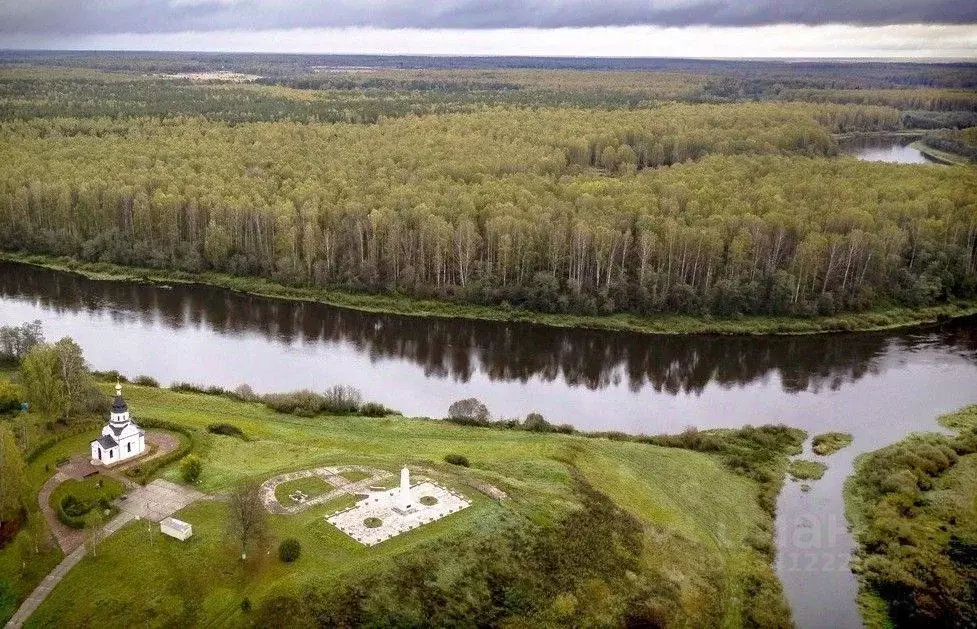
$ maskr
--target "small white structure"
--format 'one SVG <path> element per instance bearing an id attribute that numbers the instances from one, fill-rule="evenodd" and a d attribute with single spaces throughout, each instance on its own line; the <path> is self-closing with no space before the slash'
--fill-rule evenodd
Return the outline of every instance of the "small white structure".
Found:
<path id="1" fill-rule="evenodd" d="M 94 464 L 111 465 L 139 456 L 146 451 L 145 432 L 131 419 L 128 407 L 121 394 L 121 384 L 117 384 L 115 397 L 112 406 L 108 424 L 104 427 L 100 436 L 90 444 L 91 454 L 91 459 Z"/>
<path id="2" fill-rule="evenodd" d="M 399 501 L 398 508 L 400 512 L 407 513 L 411 511 L 413 505 L 413 501 L 411 496 L 410 487 L 409 471 L 407 467 L 403 467 L 401 471 L 400 490 L 398 500 Z"/>
<path id="3" fill-rule="evenodd" d="M 181 541 L 185 541 L 192 536 L 192 526 L 191 524 L 169 517 L 164 519 L 160 523 L 160 529 L 162 533 Z"/>

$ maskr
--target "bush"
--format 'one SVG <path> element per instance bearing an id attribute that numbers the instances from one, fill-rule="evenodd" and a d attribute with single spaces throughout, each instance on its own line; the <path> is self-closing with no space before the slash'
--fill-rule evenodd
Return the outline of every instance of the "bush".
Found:
<path id="1" fill-rule="evenodd" d="M 531 413 L 526 416 L 526 420 L 522 423 L 524 428 L 532 432 L 549 432 L 553 430 L 553 426 L 539 413 Z"/>
<path id="2" fill-rule="evenodd" d="M 466 456 L 455 454 L 449 454 L 444 457 L 445 462 L 454 465 L 466 467 L 470 467 L 470 463 Z"/>
<path id="3" fill-rule="evenodd" d="M 224 423 L 215 423 L 208 425 L 207 429 L 209 433 L 246 439 L 245 435 L 242 430 L 232 424 Z"/>
<path id="4" fill-rule="evenodd" d="M 455 402 L 450 405 L 448 412 L 448 419 L 453 422 L 465 425 L 489 425 L 489 412 L 485 404 L 475 398 L 466 398 Z"/>
<path id="5" fill-rule="evenodd" d="M 301 546 L 299 540 L 292 538 L 288 538 L 281 542 L 279 546 L 279 557 L 282 562 L 287 563 L 291 563 L 298 559 L 301 553 Z"/>
<path id="6" fill-rule="evenodd" d="M 196 431 L 181 425 L 170 422 L 142 417 L 139 422 L 142 428 L 155 428 L 183 434 L 188 439 L 182 440 L 178 448 L 167 455 L 145 461 L 141 466 L 126 471 L 126 474 L 141 484 L 145 484 L 148 479 L 158 470 L 190 454 L 191 450 L 198 446 L 197 441 Z"/>
<path id="7" fill-rule="evenodd" d="M 366 402 L 359 409 L 360 414 L 367 417 L 383 417 L 394 413 L 393 412 L 380 403 L 374 402 Z"/>
<path id="8" fill-rule="evenodd" d="M 268 407 L 277 412 L 296 415 L 304 417 L 312 417 L 323 414 L 349 415 L 358 413 L 363 396 L 357 389 L 344 385 L 337 385 L 320 394 L 309 390 L 301 390 L 288 393 L 277 393 L 264 395 L 262 400 Z"/>
<path id="9" fill-rule="evenodd" d="M 137 377 L 133 380 L 133 384 L 146 387 L 159 388 L 159 382 L 155 379 L 149 376 L 142 375 Z"/>
<path id="10" fill-rule="evenodd" d="M 202 472 L 202 460 L 196 455 L 190 454 L 182 459 L 180 464 L 181 476 L 186 483 L 193 484 L 198 481 Z"/>
<path id="11" fill-rule="evenodd" d="M 91 371 L 92 376 L 96 379 L 103 381 L 127 383 L 129 382 L 128 378 L 116 370 L 100 371 Z"/>

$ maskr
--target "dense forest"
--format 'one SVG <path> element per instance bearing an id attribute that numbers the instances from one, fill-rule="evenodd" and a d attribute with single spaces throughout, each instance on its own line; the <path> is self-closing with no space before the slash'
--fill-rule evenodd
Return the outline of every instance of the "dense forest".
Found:
<path id="1" fill-rule="evenodd" d="M 816 67 L 788 85 L 774 86 L 784 72 L 762 64 L 754 77 L 735 65 L 720 76 L 668 66 L 655 72 L 506 68 L 300 72 L 286 63 L 262 83 L 224 83 L 162 78 L 159 73 L 201 68 L 195 59 L 136 59 L 123 73 L 105 74 L 105 59 L 59 67 L 8 66 L 0 76 L 0 247 L 136 266 L 267 277 L 283 284 L 439 298 L 549 312 L 589 314 L 674 312 L 726 316 L 749 314 L 810 315 L 869 309 L 883 304 L 930 305 L 977 295 L 977 181 L 972 170 L 863 163 L 839 156 L 835 134 L 902 131 L 913 114 L 939 126 L 946 116 L 977 116 L 965 66 L 892 70 L 884 80 L 868 80 L 860 69 L 832 74 Z M 269 60 L 244 58 L 229 67 L 239 71 L 268 70 Z"/>

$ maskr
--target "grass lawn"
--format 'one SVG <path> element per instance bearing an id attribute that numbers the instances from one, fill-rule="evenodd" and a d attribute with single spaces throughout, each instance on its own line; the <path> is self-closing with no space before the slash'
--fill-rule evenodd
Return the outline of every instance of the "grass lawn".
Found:
<path id="1" fill-rule="evenodd" d="M 814 436 L 812 443 L 812 448 L 815 454 L 822 456 L 828 456 L 850 445 L 853 441 L 853 437 L 850 433 L 834 432 L 830 432 Z"/>
<path id="2" fill-rule="evenodd" d="M 818 480 L 822 478 L 828 467 L 824 464 L 816 461 L 798 460 L 792 460 L 788 469 L 789 473 L 794 480 Z"/>
<path id="3" fill-rule="evenodd" d="M 57 506 L 67 495 L 72 495 L 81 502 L 94 505 L 101 500 L 111 501 L 125 493 L 123 485 L 113 478 L 101 474 L 82 480 L 68 480 L 57 487 L 50 497 L 50 506 L 57 511 Z"/>
<path id="4" fill-rule="evenodd" d="M 358 481 L 363 480 L 371 476 L 371 475 L 365 472 L 360 471 L 356 470 L 350 470 L 342 473 L 341 476 L 348 481 L 354 483 Z"/>
<path id="5" fill-rule="evenodd" d="M 758 577 L 773 578 L 769 560 L 754 550 L 757 538 L 771 538 L 772 520 L 758 505 L 759 483 L 731 472 L 714 456 L 680 449 L 574 436 L 464 427 L 437 421 L 390 418 L 323 417 L 306 418 L 277 414 L 258 404 L 239 403 L 220 397 L 129 386 L 125 393 L 133 412 L 197 429 L 203 466 L 199 490 L 222 493 L 244 478 L 263 480 L 279 473 L 327 465 L 360 464 L 395 471 L 405 464 L 430 469 L 436 480 L 466 495 L 473 503 L 470 508 L 367 549 L 325 522 L 325 516 L 343 506 L 323 504 L 294 516 L 269 516 L 271 536 L 262 552 L 253 552 L 246 566 L 227 534 L 225 503 L 210 500 L 190 506 L 176 516 L 194 525 L 194 537 L 183 543 L 149 532 L 144 523 L 133 523 L 102 544 L 97 558 L 87 557 L 63 581 L 30 620 L 29 626 L 111 624 L 140 625 L 246 625 L 249 621 L 240 604 L 246 597 L 256 604 L 270 594 L 335 583 L 349 577 L 383 570 L 393 559 L 429 541 L 456 535 L 479 535 L 514 517 L 545 522 L 576 508 L 572 490 L 574 472 L 638 518 L 646 534 L 643 561 L 675 586 L 682 613 L 694 625 L 713 621 L 729 627 L 742 626 L 741 611 L 749 582 Z M 208 435 L 206 426 L 216 421 L 232 421 L 249 435 L 249 441 Z M 277 543 L 292 536 L 301 542 L 302 552 L 296 563 L 284 564 L 277 559 Z M 469 486 L 474 481 L 487 482 L 506 491 L 510 498 L 498 503 Z M 472 461 L 471 469 L 443 464 L 447 453 L 462 453 Z M 178 472 L 173 465 L 162 475 L 178 481 Z"/>
<path id="6" fill-rule="evenodd" d="M 335 489 L 318 476 L 312 476 L 285 482 L 278 485 L 275 490 L 276 499 L 284 506 L 290 506 L 298 503 L 290 498 L 290 494 L 296 491 L 300 491 L 309 499 L 311 499 Z"/>

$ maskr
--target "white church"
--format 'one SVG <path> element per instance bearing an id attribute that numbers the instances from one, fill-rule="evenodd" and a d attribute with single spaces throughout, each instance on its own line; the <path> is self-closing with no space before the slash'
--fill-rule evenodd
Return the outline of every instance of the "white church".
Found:
<path id="1" fill-rule="evenodd" d="M 117 384 L 115 397 L 112 406 L 108 424 L 104 427 L 100 437 L 90 443 L 92 461 L 94 464 L 111 465 L 136 457 L 144 453 L 146 448 L 145 437 L 145 432 L 135 423 L 131 419 L 127 404 L 122 396 L 121 384 Z"/>

